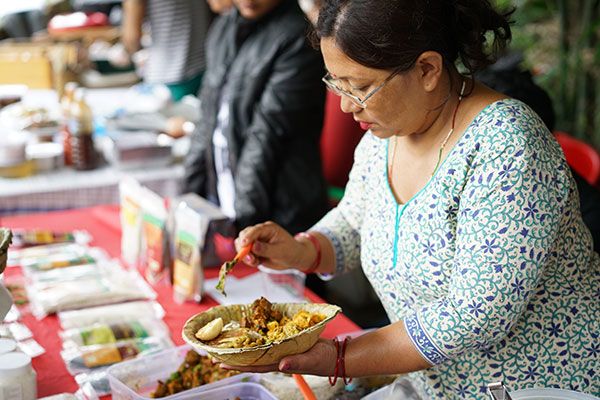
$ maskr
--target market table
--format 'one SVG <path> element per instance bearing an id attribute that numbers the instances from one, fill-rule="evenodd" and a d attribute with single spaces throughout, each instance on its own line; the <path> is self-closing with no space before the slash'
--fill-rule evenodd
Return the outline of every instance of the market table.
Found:
<path id="1" fill-rule="evenodd" d="M 39 228 L 63 231 L 77 229 L 86 229 L 94 239 L 89 245 L 104 248 L 112 257 L 118 257 L 120 253 L 120 241 L 121 235 L 118 206 L 96 206 L 96 207 L 56 212 L 5 217 L 0 219 L 0 226 L 12 228 Z M 60 356 L 61 341 L 58 336 L 59 324 L 56 316 L 50 316 L 38 322 L 32 315 L 24 315 L 22 320 L 32 331 L 36 340 L 46 349 L 46 353 L 33 360 L 33 365 L 37 373 L 38 396 L 41 397 L 66 392 L 74 392 L 78 389 L 76 382 L 68 372 Z M 173 301 L 171 286 L 154 286 L 158 296 L 157 300 L 164 308 L 166 312 L 164 320 L 171 332 L 172 338 L 176 345 L 182 345 L 181 330 L 184 322 L 192 315 L 218 304 L 210 297 L 205 297 L 200 304 L 190 303 L 179 305 Z M 360 330 L 360 328 L 344 315 L 338 315 L 325 329 L 323 336 L 330 338 L 340 334 Z M 234 271 L 234 275 L 241 277 L 254 273 L 255 269 L 240 264 Z M 304 295 L 313 302 L 324 302 L 307 288 Z M 206 278 L 218 277 L 218 268 L 205 269 Z M 9 276 L 19 274 L 19 268 L 7 268 L 5 274 Z"/>

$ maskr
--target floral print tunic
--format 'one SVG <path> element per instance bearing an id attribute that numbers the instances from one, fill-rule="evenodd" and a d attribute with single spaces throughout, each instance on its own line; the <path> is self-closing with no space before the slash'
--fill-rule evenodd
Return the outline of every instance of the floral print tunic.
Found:
<path id="1" fill-rule="evenodd" d="M 313 228 L 329 238 L 336 252 L 336 274 L 361 265 L 392 322 L 402 320 L 415 347 L 434 367 L 410 375 L 425 398 L 458 399 L 487 399 L 486 384 L 502 380 L 511 390 L 534 387 L 556 387 L 600 395 L 600 257 L 592 251 L 592 238 L 581 218 L 577 190 L 559 145 L 534 112 L 518 100 L 508 99 L 489 104 L 471 123 L 428 184 L 405 204 L 397 204 L 388 182 L 387 169 L 388 141 L 367 133 L 356 150 L 354 164 L 343 201 Z"/>

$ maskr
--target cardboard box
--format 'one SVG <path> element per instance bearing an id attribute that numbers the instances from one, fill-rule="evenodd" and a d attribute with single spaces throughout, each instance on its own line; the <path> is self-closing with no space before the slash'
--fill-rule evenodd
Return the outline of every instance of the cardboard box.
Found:
<path id="1" fill-rule="evenodd" d="M 69 44 L 21 43 L 13 42 L 0 43 L 0 84 L 24 84 L 33 89 L 54 89 L 61 93 L 65 82 L 74 78 L 70 72 L 77 63 L 77 46 Z"/>

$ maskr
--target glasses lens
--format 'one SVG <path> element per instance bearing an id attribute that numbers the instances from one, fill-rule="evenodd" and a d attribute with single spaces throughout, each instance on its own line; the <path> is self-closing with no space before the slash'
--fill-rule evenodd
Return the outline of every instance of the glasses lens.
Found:
<path id="1" fill-rule="evenodd" d="M 352 101 L 353 104 L 361 108 L 366 108 L 365 104 L 357 97 L 352 94 L 341 89 L 336 84 L 332 82 L 332 78 L 329 76 L 327 76 L 322 79 L 325 84 L 327 88 L 335 94 L 339 96 L 343 95 Z"/>

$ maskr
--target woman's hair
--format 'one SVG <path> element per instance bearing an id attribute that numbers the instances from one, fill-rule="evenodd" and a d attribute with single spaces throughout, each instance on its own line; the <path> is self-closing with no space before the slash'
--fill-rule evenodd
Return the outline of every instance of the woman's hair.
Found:
<path id="1" fill-rule="evenodd" d="M 495 62 L 496 53 L 503 49 L 511 38 L 511 33 L 508 19 L 513 10 L 503 14 L 498 12 L 490 5 L 489 0 L 325 0 L 322 5 L 316 27 L 316 39 L 333 38 L 338 46 L 348 57 L 365 66 L 377 69 L 395 69 L 406 71 L 412 68 L 418 57 L 425 51 L 435 51 L 441 54 L 445 64 L 453 65 L 459 59 L 467 70 L 471 74 Z M 492 47 L 487 47 L 488 33 L 493 34 Z"/>

